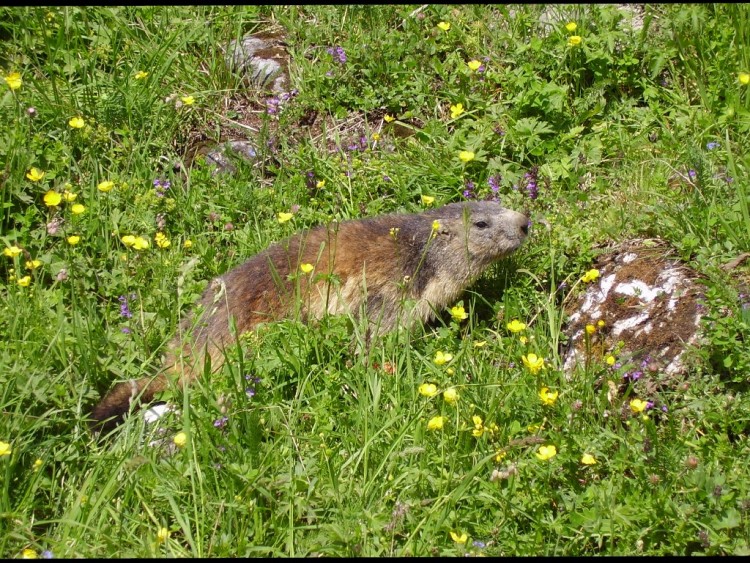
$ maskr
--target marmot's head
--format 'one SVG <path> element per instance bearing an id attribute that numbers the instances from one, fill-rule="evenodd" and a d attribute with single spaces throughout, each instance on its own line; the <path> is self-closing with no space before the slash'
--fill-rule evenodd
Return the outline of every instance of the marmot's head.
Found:
<path id="1" fill-rule="evenodd" d="M 455 260 L 461 259 L 455 253 L 466 253 L 464 259 L 468 259 L 472 270 L 481 270 L 493 262 L 508 255 L 520 247 L 528 233 L 528 217 L 521 213 L 504 208 L 498 202 L 486 201 L 449 204 L 424 214 L 440 223 L 436 240 L 436 249 L 448 250 Z"/>

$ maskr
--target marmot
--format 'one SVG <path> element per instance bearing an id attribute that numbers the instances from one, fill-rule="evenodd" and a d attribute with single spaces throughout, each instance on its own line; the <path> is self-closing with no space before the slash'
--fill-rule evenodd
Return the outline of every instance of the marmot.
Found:
<path id="1" fill-rule="evenodd" d="M 303 231 L 271 246 L 212 282 L 202 296 L 196 324 L 189 316 L 181 326 L 180 334 L 193 336 L 181 342 L 179 334 L 172 343 L 165 367 L 155 376 L 118 383 L 92 411 L 93 429 L 109 430 L 118 424 L 133 402 L 147 402 L 168 386 L 168 373 L 174 374 L 181 385 L 187 384 L 202 371 L 205 354 L 210 355 L 212 371 L 223 364 L 223 348 L 233 343 L 228 324 L 233 316 L 238 334 L 251 330 L 259 324 L 299 314 L 302 320 L 319 319 L 325 314 L 349 313 L 357 317 L 366 314 L 370 337 L 390 330 L 400 323 L 410 327 L 414 322 L 427 320 L 454 300 L 492 263 L 516 250 L 527 236 L 529 219 L 523 214 L 503 208 L 497 201 L 455 203 L 416 214 L 393 214 L 332 224 Z"/>

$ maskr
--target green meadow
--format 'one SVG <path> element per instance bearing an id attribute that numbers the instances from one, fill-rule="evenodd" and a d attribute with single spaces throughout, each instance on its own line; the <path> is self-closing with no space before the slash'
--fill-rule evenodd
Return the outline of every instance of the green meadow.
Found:
<path id="1" fill-rule="evenodd" d="M 613 5 L 38 7 L 0 9 L 0 557 L 13 558 L 333 556 L 750 555 L 750 396 L 750 267 L 742 255 L 750 251 L 750 8 L 743 4 L 672 4 L 620 9 Z M 389 332 L 373 347 L 364 346 L 366 320 L 334 315 L 309 325 L 291 318 L 236 337 L 220 373 L 160 397 L 174 408 L 152 423 L 136 412 L 108 438 L 99 440 L 90 433 L 87 414 L 114 382 L 157 374 L 169 343 L 210 280 L 303 228 L 392 212 L 415 212 L 466 199 L 494 199 L 531 217 L 530 237 L 515 254 L 490 268 L 463 296 L 426 325 Z M 618 348 L 591 350 L 585 366 L 563 373 L 567 305 L 594 281 L 590 272 L 602 248 L 633 239 L 661 239 L 698 275 L 703 293 L 702 344 L 687 351 L 686 372 L 655 388 L 627 379 Z M 225 62 L 229 42 L 257 32 L 280 34 L 289 57 L 287 95 L 261 90 Z M 205 153 L 219 143 L 237 138 L 253 144 L 254 158 L 230 158 L 233 171 L 217 173 Z"/>

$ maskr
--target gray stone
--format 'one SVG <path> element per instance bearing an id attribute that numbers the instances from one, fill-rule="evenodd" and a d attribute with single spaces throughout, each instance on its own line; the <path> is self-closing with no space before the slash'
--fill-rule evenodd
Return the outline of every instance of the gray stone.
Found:
<path id="1" fill-rule="evenodd" d="M 268 88 L 275 93 L 285 92 L 288 88 L 288 54 L 283 45 L 283 37 L 277 34 L 260 33 L 244 37 L 241 41 L 232 40 L 227 50 L 226 59 L 227 65 L 236 72 L 242 73 L 251 84 L 262 89 Z"/>

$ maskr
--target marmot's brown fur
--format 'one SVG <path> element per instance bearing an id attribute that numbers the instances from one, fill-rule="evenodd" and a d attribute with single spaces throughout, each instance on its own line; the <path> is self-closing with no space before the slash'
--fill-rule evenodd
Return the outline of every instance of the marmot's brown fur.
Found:
<path id="1" fill-rule="evenodd" d="M 155 376 L 117 384 L 94 409 L 91 416 L 96 429 L 108 430 L 116 425 L 135 402 L 147 402 L 168 386 L 168 375 L 171 371 L 182 386 L 201 373 L 205 354 L 210 355 L 212 371 L 224 362 L 223 349 L 231 344 L 230 317 L 234 318 L 238 334 L 251 330 L 259 324 L 292 316 L 298 311 L 303 320 L 320 318 L 325 314 L 349 313 L 357 317 L 366 314 L 372 336 L 388 331 L 400 323 L 410 327 L 414 322 L 427 320 L 454 300 L 492 263 L 516 250 L 527 236 L 528 218 L 523 214 L 503 208 L 499 203 L 487 201 L 456 203 L 417 214 L 395 214 L 331 224 L 304 231 L 273 245 L 212 282 L 200 300 L 201 312 L 189 342 L 173 341 L 165 369 Z M 180 334 L 190 334 L 193 322 L 189 317 L 181 326 Z M 303 273 L 300 265 L 313 265 L 311 273 Z M 402 307 L 410 299 L 412 307 Z"/>

